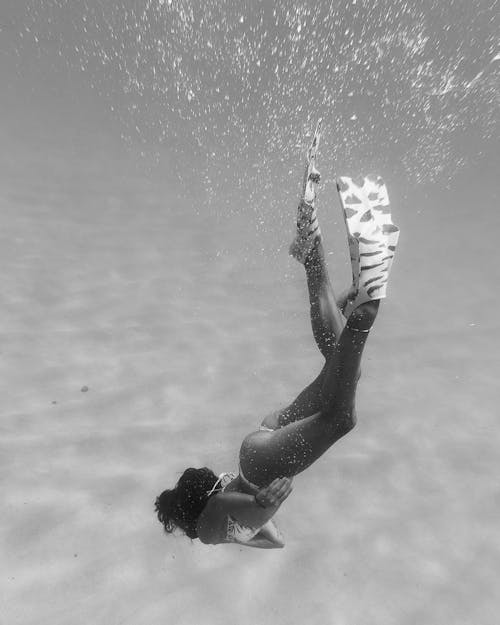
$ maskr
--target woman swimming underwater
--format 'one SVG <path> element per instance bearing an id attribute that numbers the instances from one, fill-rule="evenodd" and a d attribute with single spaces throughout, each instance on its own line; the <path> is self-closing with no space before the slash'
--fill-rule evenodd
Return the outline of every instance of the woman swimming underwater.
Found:
<path id="1" fill-rule="evenodd" d="M 292 490 L 292 478 L 306 469 L 337 441 L 351 430 L 356 422 L 355 395 L 363 349 L 377 314 L 381 297 L 385 297 L 387 281 L 400 229 L 392 224 L 386 187 L 380 177 L 340 178 L 337 183 L 347 229 L 354 283 L 336 303 L 327 269 L 321 235 L 314 206 L 319 174 L 314 165 L 320 134 L 319 122 L 309 153 L 297 220 L 297 233 L 289 251 L 305 268 L 309 294 L 312 331 L 325 363 L 319 375 L 289 406 L 266 417 L 258 430 L 247 435 L 241 445 L 239 474 L 225 473 L 217 476 L 208 468 L 186 469 L 174 488 L 163 492 L 156 500 L 155 506 L 158 518 L 167 533 L 179 528 L 192 539 L 198 538 L 205 544 L 233 543 L 262 548 L 284 547 L 283 537 L 272 518 Z"/>

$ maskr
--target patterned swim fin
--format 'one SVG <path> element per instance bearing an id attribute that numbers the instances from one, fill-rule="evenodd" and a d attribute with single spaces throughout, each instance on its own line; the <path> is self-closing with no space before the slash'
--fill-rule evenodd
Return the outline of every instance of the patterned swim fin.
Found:
<path id="1" fill-rule="evenodd" d="M 381 177 L 370 176 L 357 178 L 340 177 L 337 184 L 347 230 L 353 277 L 353 285 L 343 314 L 348 317 L 354 309 L 364 302 L 374 299 L 381 299 L 386 297 L 387 282 L 399 236 L 399 228 L 392 223 L 387 189 Z"/>
<path id="2" fill-rule="evenodd" d="M 316 157 L 321 135 L 321 130 L 322 120 L 320 119 L 317 124 L 313 139 L 308 151 L 303 183 L 301 199 L 297 211 L 297 229 L 295 238 L 290 246 L 289 253 L 300 262 L 304 263 L 307 256 L 311 250 L 317 237 L 321 234 L 314 204 L 316 196 L 316 187 L 320 180 L 320 174 L 316 167 Z"/>
<path id="3" fill-rule="evenodd" d="M 364 188 L 371 206 L 373 216 L 376 222 L 382 230 L 383 234 L 387 236 L 387 244 L 388 254 L 390 257 L 387 261 L 387 274 L 389 274 L 392 264 L 400 233 L 400 229 L 393 224 L 390 210 L 390 206 L 387 188 L 383 180 L 380 176 L 366 176 L 365 181 Z"/>

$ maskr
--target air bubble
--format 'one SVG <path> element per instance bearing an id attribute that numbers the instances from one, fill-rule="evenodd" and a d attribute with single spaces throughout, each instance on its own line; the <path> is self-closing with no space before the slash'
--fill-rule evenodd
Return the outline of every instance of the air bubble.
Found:
<path id="1" fill-rule="evenodd" d="M 38 54 L 51 53 L 44 39 L 58 40 L 58 56 L 106 101 L 106 107 L 114 112 L 127 142 L 143 141 L 145 150 L 155 151 L 160 145 L 171 146 L 176 155 L 174 165 L 185 190 L 195 181 L 212 197 L 232 192 L 239 202 L 245 197 L 259 216 L 269 211 L 269 201 L 291 202 L 297 193 L 289 178 L 296 174 L 298 187 L 309 134 L 319 116 L 324 118 L 324 133 L 319 156 L 321 164 L 340 166 L 347 172 L 390 167 L 393 173 L 421 183 L 452 176 L 468 161 L 479 157 L 480 148 L 464 147 L 463 137 L 469 135 L 488 142 L 498 134 L 498 45 L 492 28 L 496 15 L 492 6 L 474 14 L 462 9 L 460 3 L 433 0 L 425 4 L 393 0 L 390 13 L 382 0 L 336 4 L 326 0 L 287 2 L 277 0 L 270 11 L 251 3 L 236 10 L 230 0 L 207 0 L 194 10 L 187 0 L 150 0 L 140 3 L 102 3 L 91 13 L 86 3 L 69 3 L 59 0 L 33 2 L 23 21 L 26 38 L 19 33 L 19 47 L 35 46 Z M 230 210 L 240 210 L 234 201 Z"/>

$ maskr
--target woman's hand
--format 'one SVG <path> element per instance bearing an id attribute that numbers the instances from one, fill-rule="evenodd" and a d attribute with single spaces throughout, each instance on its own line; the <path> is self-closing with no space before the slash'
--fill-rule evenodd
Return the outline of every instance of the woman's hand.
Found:
<path id="1" fill-rule="evenodd" d="M 263 488 L 256 493 L 255 498 L 256 502 L 263 508 L 274 507 L 279 507 L 284 500 L 288 497 L 292 490 L 292 479 L 285 477 L 275 479 L 271 484 L 264 488 Z"/>

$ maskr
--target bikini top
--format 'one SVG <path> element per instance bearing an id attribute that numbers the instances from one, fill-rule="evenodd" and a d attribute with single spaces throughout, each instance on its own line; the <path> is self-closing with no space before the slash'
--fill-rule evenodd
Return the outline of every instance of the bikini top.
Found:
<path id="1" fill-rule="evenodd" d="M 247 543 L 260 531 L 261 527 L 256 528 L 244 525 L 238 522 L 235 518 L 228 514 L 225 541 L 243 544 Z M 231 472 L 220 473 L 218 480 L 210 491 L 208 491 L 208 496 L 209 496 L 217 492 L 224 492 L 229 483 L 231 483 L 237 476 L 235 473 Z"/>

